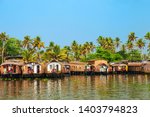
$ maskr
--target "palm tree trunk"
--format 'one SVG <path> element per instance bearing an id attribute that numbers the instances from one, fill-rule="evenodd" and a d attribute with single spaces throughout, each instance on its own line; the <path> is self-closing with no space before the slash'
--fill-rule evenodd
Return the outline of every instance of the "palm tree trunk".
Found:
<path id="1" fill-rule="evenodd" d="M 4 48 L 5 50 L 4 46 L 4 42 L 1 44 L 3 44 L 2 47 L 2 64 L 4 61 Z"/>

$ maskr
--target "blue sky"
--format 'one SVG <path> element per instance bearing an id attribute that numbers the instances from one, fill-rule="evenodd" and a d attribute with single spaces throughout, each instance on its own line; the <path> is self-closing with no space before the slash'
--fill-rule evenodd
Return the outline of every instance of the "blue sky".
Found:
<path id="1" fill-rule="evenodd" d="M 137 34 L 138 37 L 144 37 L 145 33 L 150 31 L 150 10 L 149 3 L 150 5 L 150 0 L 0 0 L 0 32 L 5 32 L 11 36 L 9 37 L 15 37 L 22 40 L 25 35 L 30 35 L 32 38 L 36 36 L 40 36 L 47 46 L 51 40 L 56 43 L 62 45 L 60 46 L 69 45 L 73 40 L 77 40 L 79 43 L 83 43 L 87 41 L 92 41 L 96 44 L 96 40 L 101 34 L 102 36 L 119 37 L 124 42 L 126 41 L 129 33 L 133 31 Z"/>

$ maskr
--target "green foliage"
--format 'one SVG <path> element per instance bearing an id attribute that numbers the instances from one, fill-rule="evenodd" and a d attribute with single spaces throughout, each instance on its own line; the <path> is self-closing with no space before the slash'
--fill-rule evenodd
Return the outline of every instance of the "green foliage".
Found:
<path id="1" fill-rule="evenodd" d="M 5 56 L 16 56 L 21 55 L 22 50 L 21 45 L 20 47 L 21 41 L 19 40 L 14 38 L 10 38 L 7 42 L 5 50 Z"/>
<path id="2" fill-rule="evenodd" d="M 104 59 L 110 62 L 118 61 L 122 60 L 139 61 L 143 59 L 144 57 L 144 60 L 150 57 L 150 41 L 149 43 L 150 37 L 150 32 L 146 33 L 146 35 L 142 38 L 137 38 L 134 32 L 131 32 L 128 36 L 128 41 L 124 43 L 126 44 L 122 44 L 119 37 L 114 38 L 108 37 L 99 36 L 97 40 L 98 45 L 97 47 L 91 42 L 86 42 L 82 44 L 80 44 L 76 41 L 74 40 L 71 44 L 70 46 L 65 46 L 62 48 L 58 45 L 53 42 L 50 42 L 48 47 L 44 47 L 44 42 L 42 42 L 40 37 L 38 36 L 32 39 L 31 40 L 30 36 L 25 36 L 23 41 L 13 38 L 9 38 L 9 36 L 4 33 L 0 33 L 0 61 L 4 60 L 5 56 L 15 56 L 22 55 L 25 62 L 47 62 L 51 60 L 55 59 L 59 61 L 75 61 L 73 60 L 80 61 L 85 61 L 95 59 Z M 148 51 L 143 51 L 143 54 L 142 51 L 144 49 Z"/>
<path id="3" fill-rule="evenodd" d="M 136 50 L 132 50 L 132 51 L 128 53 L 128 60 L 131 61 L 141 61 L 142 59 L 140 51 Z"/>
<path id="4" fill-rule="evenodd" d="M 104 59 L 108 61 L 108 62 L 117 61 L 121 60 L 122 58 L 122 56 L 118 53 L 114 53 L 109 50 L 104 49 L 101 47 L 97 47 L 96 49 L 96 53 L 92 54 L 89 54 L 87 58 L 87 60 L 96 59 Z"/>

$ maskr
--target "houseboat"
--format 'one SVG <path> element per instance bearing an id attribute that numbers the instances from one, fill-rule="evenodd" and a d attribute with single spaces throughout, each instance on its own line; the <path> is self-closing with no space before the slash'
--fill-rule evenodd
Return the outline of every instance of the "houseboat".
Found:
<path id="1" fill-rule="evenodd" d="M 142 67 L 143 67 L 142 70 L 143 73 L 147 73 L 150 74 L 150 61 L 145 61 L 141 63 L 143 64 Z"/>
<path id="2" fill-rule="evenodd" d="M 85 66 L 88 64 L 84 62 L 74 61 L 70 61 L 72 62 L 69 62 L 70 67 L 70 71 L 72 75 L 78 75 L 86 73 L 85 72 Z"/>
<path id="3" fill-rule="evenodd" d="M 98 74 L 97 75 L 103 74 L 107 74 L 108 70 L 108 64 L 106 60 L 92 60 L 88 61 L 88 62 L 85 68 L 85 70 L 86 74 L 91 75 L 96 74 L 94 75 Z"/>
<path id="4" fill-rule="evenodd" d="M 45 74 L 46 72 L 46 77 L 53 77 L 51 78 L 56 77 L 64 77 L 64 73 L 65 71 L 63 70 L 68 70 L 69 72 L 69 65 L 67 68 L 67 64 L 65 67 L 63 63 L 62 65 L 62 63 L 57 61 L 58 60 L 52 60 L 51 62 L 47 63 L 46 68 Z"/>
<path id="5" fill-rule="evenodd" d="M 44 74 L 44 69 L 42 64 L 34 62 L 29 62 L 31 63 L 25 63 L 22 68 L 23 68 L 23 77 L 35 77 L 33 78 L 40 77 L 45 77 Z"/>
<path id="6" fill-rule="evenodd" d="M 12 77 L 16 77 L 17 78 L 22 76 L 22 67 L 24 64 L 23 59 L 22 61 L 22 57 L 6 57 L 4 63 L 1 64 L 1 77 L 7 77 L 5 78 Z"/>
<path id="7" fill-rule="evenodd" d="M 112 68 L 112 72 L 115 73 L 127 73 L 128 71 L 128 65 L 127 64 L 119 63 L 111 63 L 110 65 Z"/>
<path id="8" fill-rule="evenodd" d="M 143 69 L 143 65 L 142 62 L 128 62 L 128 73 L 133 73 L 131 74 L 136 73 L 142 73 Z"/>

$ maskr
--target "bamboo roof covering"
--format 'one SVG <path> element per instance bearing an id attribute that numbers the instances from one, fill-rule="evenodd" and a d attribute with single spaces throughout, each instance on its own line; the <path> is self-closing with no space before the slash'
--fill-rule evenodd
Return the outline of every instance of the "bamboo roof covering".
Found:
<path id="1" fill-rule="evenodd" d="M 13 62 L 10 61 L 9 62 L 5 62 L 1 64 L 1 66 L 8 65 L 12 65 L 23 66 L 25 64 L 22 62 L 15 62 L 11 61 Z"/>
<path id="2" fill-rule="evenodd" d="M 128 66 L 136 66 L 134 67 L 142 66 L 142 63 L 140 62 L 130 62 L 129 61 Z"/>

